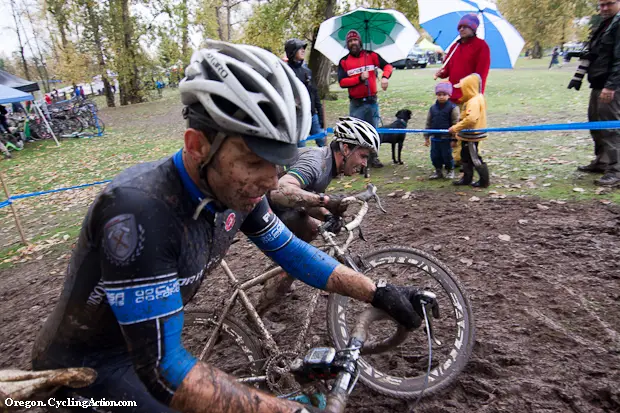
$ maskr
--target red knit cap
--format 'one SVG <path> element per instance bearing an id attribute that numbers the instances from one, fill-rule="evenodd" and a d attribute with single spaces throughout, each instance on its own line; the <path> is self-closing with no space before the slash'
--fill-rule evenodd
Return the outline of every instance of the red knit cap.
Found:
<path id="1" fill-rule="evenodd" d="M 352 39 L 358 39 L 361 43 L 361 37 L 358 31 L 354 30 L 351 30 L 347 33 L 346 38 L 346 39 L 347 44 L 349 40 Z"/>

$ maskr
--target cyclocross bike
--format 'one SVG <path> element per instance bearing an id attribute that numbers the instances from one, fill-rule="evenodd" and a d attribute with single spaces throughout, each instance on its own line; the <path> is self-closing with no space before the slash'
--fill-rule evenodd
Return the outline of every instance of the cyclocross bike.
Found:
<path id="1" fill-rule="evenodd" d="M 392 397 L 410 399 L 440 391 L 453 383 L 466 364 L 472 352 L 475 336 L 474 319 L 469 299 L 461 284 L 449 268 L 433 256 L 417 249 L 402 247 L 380 248 L 360 257 L 348 251 L 354 239 L 354 230 L 364 239 L 359 228 L 368 210 L 368 201 L 373 198 L 384 212 L 374 186 L 370 183 L 365 193 L 343 199 L 344 204 L 357 204 L 361 207 L 346 227 L 347 240 L 342 244 L 335 235 L 320 228 L 319 232 L 325 244 L 319 247 L 356 271 L 362 272 L 374 280 L 385 279 L 396 285 L 412 285 L 435 295 L 442 313 L 440 319 L 427 320 L 426 334 L 422 331 L 415 331 L 406 335 L 397 342 L 386 339 L 394 329 L 395 321 L 387 320 L 375 323 L 369 335 L 373 351 L 362 349 L 362 357 L 358 360 L 360 380 L 373 390 Z M 270 391 L 280 397 L 312 394 L 318 384 L 300 383 L 294 372 L 310 346 L 305 342 L 321 291 L 314 289 L 303 300 L 309 303 L 302 318 L 295 317 L 296 324 L 302 328 L 292 348 L 281 349 L 257 313 L 248 295 L 248 290 L 281 273 L 280 266 L 242 283 L 233 273 L 224 260 L 221 265 L 233 292 L 219 311 L 185 309 L 184 344 L 196 357 L 236 377 L 241 382 Z M 327 331 L 337 352 L 351 348 L 351 327 L 368 306 L 332 292 L 327 301 Z M 250 326 L 232 314 L 238 301 L 245 310 Z M 431 338 L 434 345 L 429 349 Z"/>

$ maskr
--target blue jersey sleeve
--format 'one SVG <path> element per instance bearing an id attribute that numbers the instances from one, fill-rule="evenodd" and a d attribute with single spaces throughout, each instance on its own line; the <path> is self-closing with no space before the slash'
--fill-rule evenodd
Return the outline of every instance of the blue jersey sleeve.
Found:
<path id="1" fill-rule="evenodd" d="M 325 289 L 330 275 L 339 264 L 337 260 L 294 236 L 291 232 L 273 212 L 265 198 L 261 202 L 248 217 L 244 222 L 241 229 L 249 238 L 256 245 L 268 256 L 280 265 L 290 275 L 315 288 Z"/>
<path id="2" fill-rule="evenodd" d="M 120 326 L 133 362 L 136 372 L 151 394 L 164 404 L 169 404 L 176 390 L 196 363 L 196 359 L 187 352 L 180 341 L 183 324 L 183 304 L 177 274 L 177 262 L 181 226 L 175 220 L 165 204 L 137 190 L 124 188 L 105 195 L 108 199 L 102 200 L 98 208 L 100 212 L 93 228 L 100 242 L 101 254 L 102 283 L 106 293 L 108 303 Z"/>

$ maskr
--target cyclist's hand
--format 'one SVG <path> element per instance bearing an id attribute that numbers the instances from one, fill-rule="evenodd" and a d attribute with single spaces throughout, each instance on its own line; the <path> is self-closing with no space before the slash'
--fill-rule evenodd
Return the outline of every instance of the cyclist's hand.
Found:
<path id="1" fill-rule="evenodd" d="M 334 234 L 338 234 L 339 233 L 343 226 L 343 220 L 339 217 L 332 214 L 329 214 L 325 215 L 325 223 L 323 227 L 325 230 Z"/>
<path id="2" fill-rule="evenodd" d="M 422 306 L 426 303 L 430 304 L 432 314 L 434 318 L 439 318 L 439 306 L 435 299 L 432 299 L 423 294 L 423 291 L 412 287 L 401 287 L 388 284 L 381 281 L 377 284 L 377 288 L 371 305 L 384 311 L 402 325 L 408 329 L 415 329 L 421 326 L 423 317 Z"/>
<path id="3" fill-rule="evenodd" d="M 578 91 L 579 91 L 582 84 L 582 82 L 577 81 L 573 79 L 569 82 L 568 89 L 569 89 L 573 88 Z"/>
<path id="4" fill-rule="evenodd" d="M 342 205 L 342 201 L 345 197 L 334 195 L 330 195 L 325 208 L 329 210 L 333 214 L 337 216 L 342 216 L 347 209 L 347 205 Z"/>

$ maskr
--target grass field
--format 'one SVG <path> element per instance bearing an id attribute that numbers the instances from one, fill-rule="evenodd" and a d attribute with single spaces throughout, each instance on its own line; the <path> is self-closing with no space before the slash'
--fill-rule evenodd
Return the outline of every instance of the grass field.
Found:
<path id="1" fill-rule="evenodd" d="M 490 168 L 492 187 L 483 191 L 453 187 L 449 181 L 428 181 L 432 168 L 429 157 L 429 149 L 423 146 L 423 137 L 417 133 L 408 135 L 403 153 L 404 166 L 391 166 L 390 145 L 383 145 L 380 157 L 387 167 L 373 171 L 371 180 L 385 194 L 399 190 L 409 191 L 426 190 L 455 191 L 468 196 L 530 196 L 566 201 L 594 199 L 606 202 L 620 202 L 620 192 L 603 191 L 592 184 L 596 176 L 578 173 L 575 166 L 589 162 L 592 151 L 592 143 L 588 131 L 521 133 L 492 134 L 482 147 L 482 154 Z M 27 145 L 25 150 L 14 154 L 14 160 L 0 162 L 0 169 L 12 193 L 17 194 L 69 186 L 112 178 L 121 170 L 136 163 L 158 159 L 181 148 L 183 125 L 178 90 L 166 90 L 163 99 L 127 107 L 105 108 L 103 100 L 99 101 L 100 114 L 107 126 L 105 137 L 64 140 L 58 149 L 53 142 L 39 142 Z M 566 88 L 576 66 L 576 61 L 561 69 L 547 70 L 548 62 L 521 59 L 514 70 L 491 70 L 486 93 L 490 127 L 585 121 L 589 90 L 586 83 L 580 92 Z M 38 254 L 24 254 L 43 245 L 43 254 L 53 250 L 56 245 L 74 241 L 87 206 L 101 187 L 89 188 L 17 201 L 16 206 L 20 213 L 28 237 L 35 245 L 15 253 L 20 248 L 18 234 L 9 208 L 0 209 L 0 265 L 9 265 Z M 397 70 L 392 77 L 388 91 L 379 93 L 381 112 L 384 123 L 389 123 L 398 109 L 408 108 L 414 112 L 408 127 L 423 128 L 428 107 L 434 102 L 432 68 L 424 70 Z M 348 114 L 348 100 L 344 91 L 333 85 L 340 99 L 325 102 L 329 125 L 333 126 L 338 116 Z M 360 189 L 366 184 L 360 176 L 335 180 L 330 190 L 341 192 Z"/>

